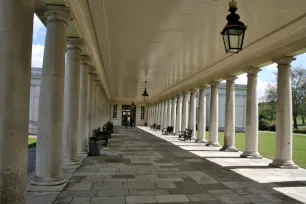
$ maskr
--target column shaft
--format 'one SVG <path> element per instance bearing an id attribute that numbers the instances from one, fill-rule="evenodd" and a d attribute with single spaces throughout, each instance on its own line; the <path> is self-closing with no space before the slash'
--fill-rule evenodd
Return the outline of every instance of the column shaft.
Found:
<path id="1" fill-rule="evenodd" d="M 238 151 L 236 147 L 235 146 L 235 81 L 236 77 L 231 77 L 227 79 L 226 84 L 226 101 L 225 114 L 225 118 L 224 125 L 225 123 L 224 136 L 224 145 L 221 150 L 221 151 L 225 151 L 236 152 Z"/>
<path id="2" fill-rule="evenodd" d="M 93 97 L 93 71 L 94 73 L 93 67 L 89 67 L 88 86 L 87 84 L 88 93 L 87 100 L 88 98 L 87 109 L 87 139 L 88 139 L 93 136 L 93 130 L 94 128 L 92 122 L 92 115 Z"/>
<path id="3" fill-rule="evenodd" d="M 167 128 L 168 124 L 168 104 L 167 106 L 168 102 L 167 100 L 164 100 L 163 107 L 164 108 L 163 111 L 163 128 Z"/>
<path id="4" fill-rule="evenodd" d="M 95 73 L 93 76 L 93 80 L 94 79 L 92 83 L 93 83 L 92 86 L 92 111 L 91 109 L 92 113 L 92 132 L 95 129 L 97 129 L 96 122 L 96 82 L 97 76 Z"/>
<path id="5" fill-rule="evenodd" d="M 78 149 L 78 134 L 79 112 L 79 107 L 80 75 L 80 57 L 81 51 L 80 46 L 83 42 L 79 39 L 68 39 L 67 42 L 66 60 L 65 69 L 64 95 L 64 110 L 63 133 L 63 167 L 68 169 L 72 168 L 76 168 L 81 164 L 77 157 Z"/>
<path id="6" fill-rule="evenodd" d="M 66 33 L 67 25 L 67 21 L 70 17 L 68 13 L 61 10 L 52 10 L 46 12 L 47 22 L 47 30 L 44 53 L 43 66 L 41 78 L 39 110 L 38 121 L 36 157 L 36 176 L 31 180 L 32 185 L 28 187 L 28 190 L 39 191 L 61 191 L 67 182 L 62 173 L 63 121 L 63 110 L 65 63 Z"/>
<path id="7" fill-rule="evenodd" d="M 188 127 L 189 129 L 193 129 L 193 132 L 192 137 L 195 138 L 196 136 L 196 97 L 197 91 L 196 89 L 192 89 L 190 92 L 190 99 L 189 116 L 189 120 Z"/>
<path id="8" fill-rule="evenodd" d="M 284 57 L 276 61 L 278 64 L 277 94 L 276 109 L 276 151 L 275 158 L 270 165 L 271 166 L 282 168 L 299 168 L 294 163 L 292 159 L 292 101 L 291 78 L 291 74 L 290 63 L 295 59 L 292 57 Z"/>
<path id="9" fill-rule="evenodd" d="M 176 118 L 177 106 L 177 102 L 176 97 L 173 97 L 172 100 L 172 116 L 171 114 L 172 120 L 171 119 L 172 123 L 171 125 L 173 126 L 173 132 L 175 135 L 177 127 L 176 126 Z"/>
<path id="10" fill-rule="evenodd" d="M 241 156 L 241 157 L 246 158 L 262 158 L 259 153 L 258 150 L 258 109 L 257 88 L 257 74 L 259 70 L 259 69 L 255 68 L 251 68 L 248 72 L 247 93 L 247 97 L 246 118 L 246 129 L 245 133 L 246 137 L 245 150 Z"/>
<path id="11" fill-rule="evenodd" d="M 7 204 L 25 204 L 26 200 L 25 189 L 26 191 L 27 173 L 28 151 L 27 143 L 28 135 L 29 107 L 30 93 L 31 58 L 32 36 L 34 5 L 34 0 L 8 0 L 6 1 L 0 1 L 0 82 L 0 153 L 1 157 L 0 162 L 0 170 L 1 174 L 0 187 L 0 203 Z"/>
<path id="12" fill-rule="evenodd" d="M 197 138 L 195 142 L 204 143 L 206 143 L 205 137 L 206 131 L 206 86 L 202 86 L 204 87 L 200 87 L 199 92 L 199 110 L 198 129 L 198 133 Z"/>
<path id="13" fill-rule="evenodd" d="M 80 73 L 80 89 L 79 110 L 79 123 L 78 128 L 79 126 L 78 137 L 78 152 L 81 153 L 86 153 L 87 135 L 87 122 L 88 94 L 88 72 L 89 66 L 88 68 L 89 58 L 86 56 L 82 56 L 81 60 Z"/>
<path id="14" fill-rule="evenodd" d="M 172 112 L 172 107 L 171 109 L 172 105 L 172 100 L 169 98 L 167 101 L 167 117 L 168 115 L 167 122 L 167 126 L 172 126 L 172 116 L 171 118 Z"/>
<path id="15" fill-rule="evenodd" d="M 209 135 L 209 140 L 207 144 L 207 146 L 221 147 L 218 141 L 218 113 L 219 106 L 218 87 L 218 83 L 213 83 L 211 86 L 211 92 L 210 111 L 210 116 Z"/>
<path id="16" fill-rule="evenodd" d="M 189 92 L 184 92 L 182 106 L 182 123 L 181 127 L 183 131 L 187 128 L 188 128 L 188 111 L 189 113 L 188 108 L 188 100 Z"/>
<path id="17" fill-rule="evenodd" d="M 181 95 L 177 95 L 177 112 L 176 125 L 177 131 L 176 129 L 177 134 L 179 131 L 184 131 L 182 125 L 182 110 L 183 98 L 183 94 Z"/>

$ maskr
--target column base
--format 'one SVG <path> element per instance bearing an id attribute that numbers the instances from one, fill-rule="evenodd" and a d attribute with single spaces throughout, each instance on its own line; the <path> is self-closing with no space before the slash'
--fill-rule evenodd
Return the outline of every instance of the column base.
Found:
<path id="1" fill-rule="evenodd" d="M 221 145 L 217 142 L 209 142 L 205 145 L 207 146 L 212 147 L 221 147 Z"/>
<path id="2" fill-rule="evenodd" d="M 80 167 L 81 163 L 81 161 L 79 160 L 64 160 L 63 163 L 63 167 L 61 168 L 66 169 L 76 169 Z"/>
<path id="3" fill-rule="evenodd" d="M 228 146 L 224 145 L 220 150 L 220 151 L 231 152 L 238 152 L 238 149 L 234 146 Z"/>
<path id="4" fill-rule="evenodd" d="M 87 152 L 86 148 L 83 150 L 78 150 L 78 154 L 88 154 L 88 150 Z"/>
<path id="5" fill-rule="evenodd" d="M 31 182 L 27 187 L 27 191 L 32 192 L 59 192 L 63 191 L 68 182 L 68 180 L 63 176 L 59 178 L 49 178 L 36 176 L 32 178 Z"/>
<path id="6" fill-rule="evenodd" d="M 259 152 L 244 151 L 243 154 L 240 155 L 241 158 L 258 159 L 262 159 L 262 157 L 259 153 Z"/>
<path id="7" fill-rule="evenodd" d="M 269 166 L 283 169 L 297 169 L 299 168 L 292 160 L 286 161 L 275 160 L 277 159 L 273 160 L 273 162 L 269 164 Z"/>
<path id="8" fill-rule="evenodd" d="M 204 139 L 197 139 L 196 138 L 195 143 L 206 143 L 208 142 Z"/>

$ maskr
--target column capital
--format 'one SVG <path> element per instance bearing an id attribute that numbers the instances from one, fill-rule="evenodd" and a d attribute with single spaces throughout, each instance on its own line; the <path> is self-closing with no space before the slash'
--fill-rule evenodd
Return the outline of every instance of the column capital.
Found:
<path id="1" fill-rule="evenodd" d="M 224 79 L 228 82 L 233 82 L 238 78 L 235 76 L 229 76 Z"/>
<path id="2" fill-rule="evenodd" d="M 185 96 L 189 94 L 190 92 L 188 91 L 184 91 L 182 94 Z"/>
<path id="3" fill-rule="evenodd" d="M 212 86 L 210 87 L 216 87 L 221 83 L 218 81 L 214 81 L 213 82 L 212 81 L 210 85 Z"/>
<path id="4" fill-rule="evenodd" d="M 297 58 L 295 58 L 291 56 L 285 56 L 275 59 L 273 59 L 272 62 L 277 63 L 279 65 L 290 65 L 290 63 L 296 59 Z"/>
<path id="5" fill-rule="evenodd" d="M 192 93 L 198 92 L 196 91 L 199 89 L 196 88 L 192 88 L 192 90 L 191 88 L 189 92 Z"/>
<path id="6" fill-rule="evenodd" d="M 199 87 L 199 91 L 203 91 L 204 90 L 205 91 L 208 86 L 207 85 L 203 85 Z"/>
<path id="7" fill-rule="evenodd" d="M 81 55 L 81 59 L 80 59 L 82 64 L 85 64 L 90 65 L 90 59 L 88 55 Z"/>
<path id="8" fill-rule="evenodd" d="M 79 38 L 71 37 L 67 37 L 66 41 L 67 45 L 67 49 L 80 49 L 84 46 L 84 42 L 83 39 Z"/>
<path id="9" fill-rule="evenodd" d="M 69 8 L 62 6 L 48 6 L 44 15 L 45 15 L 46 19 L 46 24 L 53 22 L 62 22 L 66 24 L 67 27 L 68 25 L 68 21 L 71 21 L 72 19 L 71 14 L 70 16 Z"/>
<path id="10" fill-rule="evenodd" d="M 95 71 L 94 67 L 91 65 L 89 65 L 88 74 L 93 75 L 94 75 Z"/>
<path id="11" fill-rule="evenodd" d="M 205 85 L 200 85 L 199 87 L 199 91 L 201 89 L 205 89 L 210 85 L 207 84 L 203 84 Z"/>
<path id="12" fill-rule="evenodd" d="M 257 67 L 248 67 L 250 68 L 246 68 L 244 71 L 249 75 L 257 75 L 257 73 L 261 71 L 261 69 Z"/>

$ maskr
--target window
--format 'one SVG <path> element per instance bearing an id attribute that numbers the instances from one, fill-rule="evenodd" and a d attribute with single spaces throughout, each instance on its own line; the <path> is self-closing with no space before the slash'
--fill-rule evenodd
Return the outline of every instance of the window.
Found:
<path id="1" fill-rule="evenodd" d="M 116 120 L 117 116 L 117 105 L 114 105 L 113 108 L 113 118 L 115 118 Z"/>
<path id="2" fill-rule="evenodd" d="M 145 118 L 145 106 L 141 106 L 141 115 L 140 116 L 141 120 L 144 120 Z"/>

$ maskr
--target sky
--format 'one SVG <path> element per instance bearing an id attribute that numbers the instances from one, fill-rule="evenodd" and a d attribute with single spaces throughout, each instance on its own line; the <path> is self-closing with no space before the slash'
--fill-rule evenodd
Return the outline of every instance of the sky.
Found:
<path id="1" fill-rule="evenodd" d="M 44 44 L 45 40 L 46 30 L 45 26 L 44 26 L 36 15 L 34 15 L 34 27 L 33 31 L 32 52 L 32 67 L 42 67 L 43 56 L 44 48 Z M 273 73 L 277 72 L 277 66 L 275 63 L 268 66 L 262 68 L 262 69 L 258 74 L 258 82 L 257 89 L 258 99 L 261 101 L 264 95 L 265 89 L 269 83 L 274 83 L 276 79 L 275 74 Z M 290 64 L 293 66 L 302 66 L 306 69 L 306 53 L 295 57 L 297 59 Z M 237 83 L 235 84 L 242 84 L 246 85 L 247 83 L 247 74 L 241 74 L 243 75 L 239 75 L 235 82 Z"/>

